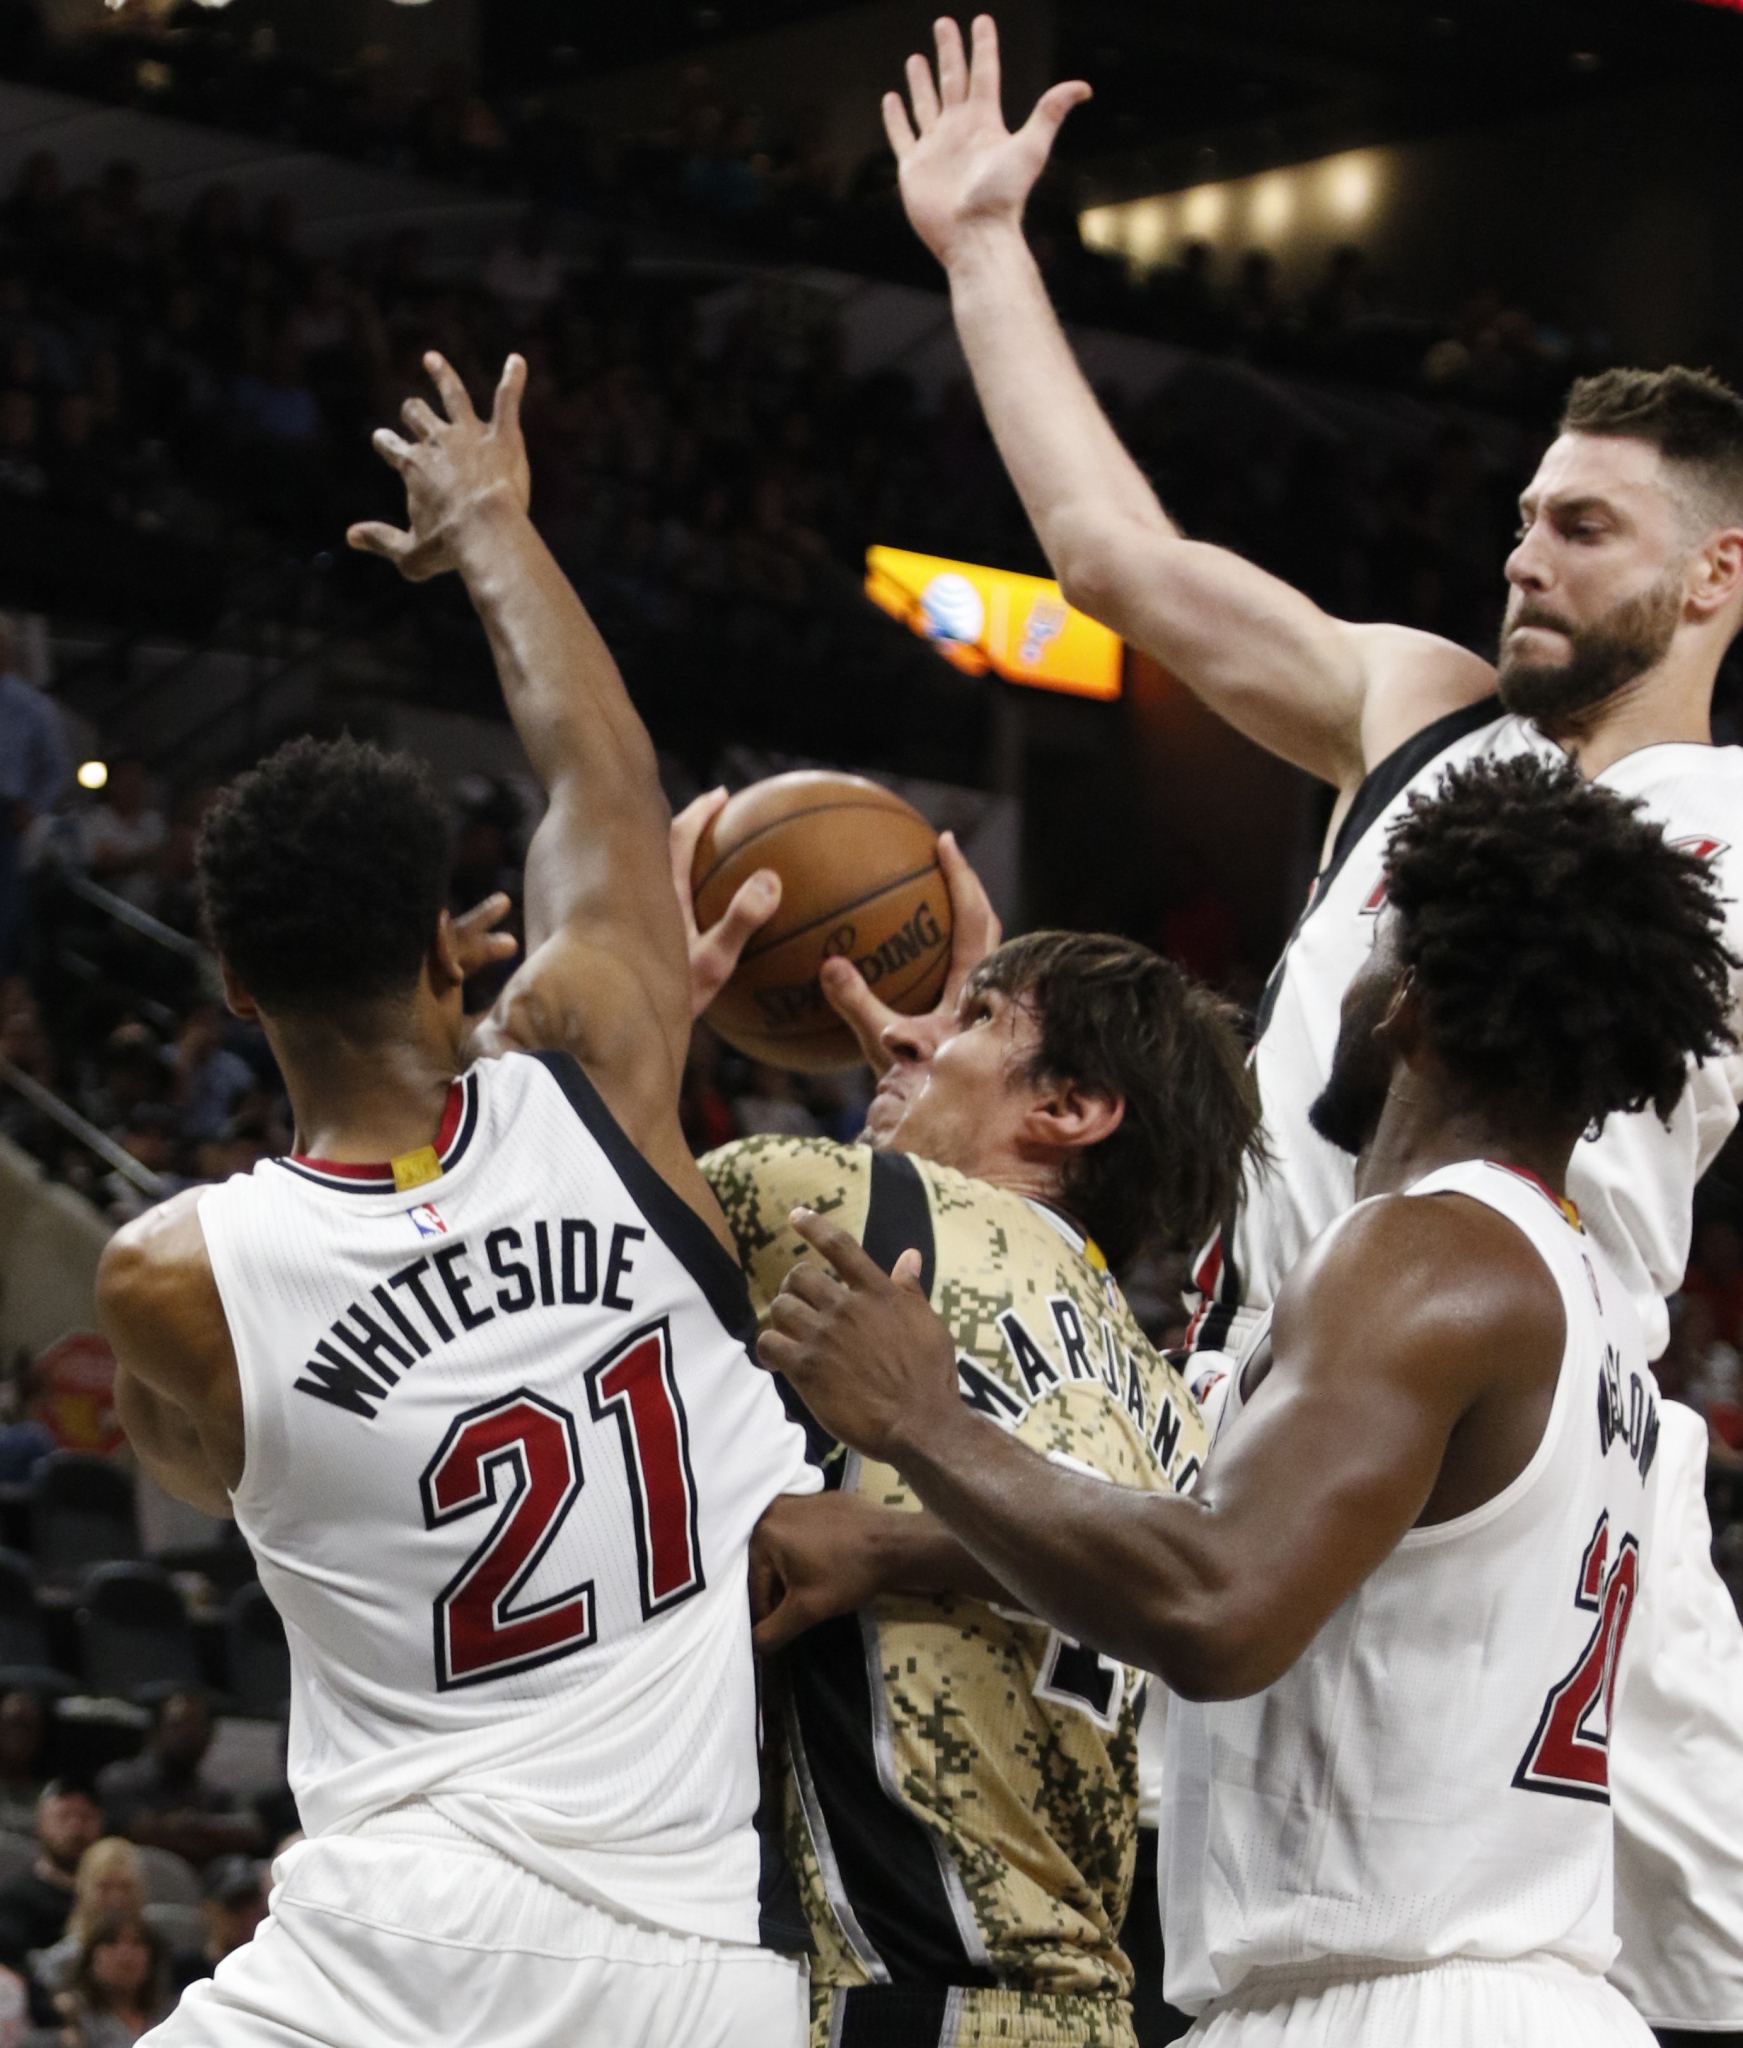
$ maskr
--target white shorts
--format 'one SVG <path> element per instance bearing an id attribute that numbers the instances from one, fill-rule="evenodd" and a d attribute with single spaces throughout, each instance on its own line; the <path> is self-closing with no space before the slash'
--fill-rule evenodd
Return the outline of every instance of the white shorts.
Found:
<path id="1" fill-rule="evenodd" d="M 1191 2048 L 1655 2048 L 1654 2037 L 1638 2014 L 1607 1981 L 1549 1956 L 1520 1961 L 1493 1962 L 1459 1959 L 1419 1969 L 1328 1983 L 1321 1979 L 1279 1996 L 1275 1984 L 1244 1998 L 1240 1990 L 1205 2010 L 1186 2039 Z"/>
<path id="2" fill-rule="evenodd" d="M 803 2048 L 808 2036 L 807 1980 L 803 1966 L 763 1949 L 647 1930 L 584 1904 L 476 1844 L 365 1835 L 311 1841 L 294 1847 L 277 1863 L 270 1912 L 251 1942 L 220 1962 L 213 1979 L 192 1985 L 173 2014 L 145 2037 L 151 2048 L 426 2048 L 732 2048 Z"/>

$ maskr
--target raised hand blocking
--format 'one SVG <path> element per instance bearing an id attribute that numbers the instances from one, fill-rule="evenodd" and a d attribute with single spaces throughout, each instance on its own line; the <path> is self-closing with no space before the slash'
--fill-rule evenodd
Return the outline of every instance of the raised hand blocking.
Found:
<path id="1" fill-rule="evenodd" d="M 948 266 L 956 240 L 982 222 L 1017 226 L 1030 191 L 1045 164 L 1058 131 L 1070 109 L 1092 95 L 1084 81 L 1061 82 L 1044 93 L 1022 128 L 1014 134 L 1005 126 L 1000 99 L 1000 62 L 996 28 L 990 16 L 978 15 L 972 23 L 972 60 L 966 56 L 956 21 L 945 18 L 936 22 L 937 80 L 925 56 L 911 55 L 906 66 L 913 122 L 899 92 L 886 93 L 882 103 L 884 126 L 898 163 L 900 188 L 910 224 L 941 262 Z"/>
<path id="2" fill-rule="evenodd" d="M 488 422 L 479 420 L 461 379 L 444 357 L 432 349 L 422 358 L 448 414 L 444 419 L 419 396 L 407 400 L 401 412 L 410 440 L 384 427 L 373 434 L 373 445 L 405 482 L 409 529 L 398 529 L 384 522 L 358 522 L 346 531 L 349 546 L 387 558 L 409 581 L 422 581 L 456 567 L 449 537 L 456 522 L 499 497 L 523 513 L 530 502 L 530 474 L 518 416 L 528 368 L 518 353 L 506 358 Z"/>

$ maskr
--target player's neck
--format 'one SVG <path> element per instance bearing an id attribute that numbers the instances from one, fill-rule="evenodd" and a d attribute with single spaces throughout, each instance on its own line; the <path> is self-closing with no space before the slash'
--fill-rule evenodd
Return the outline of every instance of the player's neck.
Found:
<path id="1" fill-rule="evenodd" d="M 1526 1131 L 1515 1115 L 1455 1097 L 1439 1076 L 1418 1068 L 1397 1072 L 1374 1135 L 1357 1159 L 1354 1190 L 1358 1199 L 1402 1191 L 1436 1170 L 1472 1159 L 1486 1159 L 1530 1173 L 1558 1196 L 1564 1195 L 1567 1167 L 1578 1132 Z"/>
<path id="2" fill-rule="evenodd" d="M 1717 666 L 1702 652 L 1679 657 L 1675 649 L 1663 664 L 1564 725 L 1545 729 L 1590 780 L 1628 756 L 1647 747 L 1675 743 L 1712 745 L 1711 704 Z"/>
<path id="3" fill-rule="evenodd" d="M 451 1086 L 461 1067 L 458 1050 L 440 1017 L 414 1017 L 412 1027 L 402 1035 L 376 1042 L 345 1038 L 332 1032 L 267 1027 L 282 1068 L 293 1114 L 297 1153 L 340 1162 L 364 1163 L 390 1160 L 431 1144 L 440 1128 Z"/>

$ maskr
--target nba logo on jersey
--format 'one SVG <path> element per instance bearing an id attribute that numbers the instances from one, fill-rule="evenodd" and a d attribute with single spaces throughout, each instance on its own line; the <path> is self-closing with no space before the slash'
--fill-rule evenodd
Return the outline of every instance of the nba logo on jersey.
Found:
<path id="1" fill-rule="evenodd" d="M 448 1226 L 433 1204 L 419 1204 L 407 1212 L 419 1236 L 425 1238 L 448 1234 Z"/>

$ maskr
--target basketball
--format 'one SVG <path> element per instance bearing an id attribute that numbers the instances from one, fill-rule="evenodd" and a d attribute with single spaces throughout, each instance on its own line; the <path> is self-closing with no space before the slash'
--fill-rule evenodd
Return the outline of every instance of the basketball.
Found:
<path id="1" fill-rule="evenodd" d="M 707 1011 L 708 1021 L 730 1045 L 752 1057 L 786 1068 L 814 1073 L 856 1064 L 861 1058 L 856 1040 L 822 994 L 819 976 L 825 958 L 849 957 L 881 1000 L 907 1015 L 931 1009 L 943 988 L 950 954 L 951 914 L 932 826 L 905 800 L 869 780 L 837 772 L 799 771 L 770 778 L 732 795 L 698 843 L 691 875 L 697 924 L 705 930 L 724 913 L 739 886 L 761 867 L 775 870 L 783 882 L 780 906 L 771 923 L 752 937 L 736 970 Z"/>

